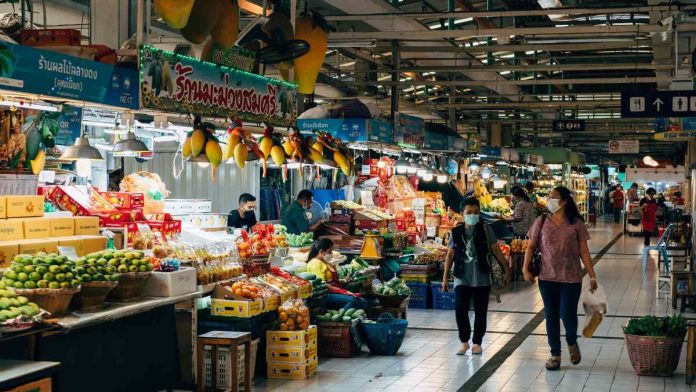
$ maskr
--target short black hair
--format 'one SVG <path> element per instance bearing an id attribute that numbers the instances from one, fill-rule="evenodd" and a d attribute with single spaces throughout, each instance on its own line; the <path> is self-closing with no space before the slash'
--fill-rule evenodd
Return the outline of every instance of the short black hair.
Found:
<path id="1" fill-rule="evenodd" d="M 525 185 L 525 188 L 528 190 L 532 190 L 534 187 L 534 183 L 532 181 L 528 181 Z"/>
<path id="2" fill-rule="evenodd" d="M 474 206 L 480 209 L 480 203 L 478 199 L 474 197 L 468 197 L 464 199 L 462 203 L 462 212 L 466 207 L 467 206 Z"/>
<path id="3" fill-rule="evenodd" d="M 677 191 L 673 193 L 675 194 L 674 195 L 677 197 L 681 197 L 682 195 L 681 191 Z"/>
<path id="4" fill-rule="evenodd" d="M 256 201 L 256 197 L 248 193 L 243 193 L 239 198 L 239 204 Z"/>
<path id="5" fill-rule="evenodd" d="M 646 190 L 646 194 L 651 194 L 655 195 L 657 193 L 655 188 L 651 187 Z"/>
<path id="6" fill-rule="evenodd" d="M 305 190 L 300 191 L 297 196 L 297 200 L 307 200 L 313 198 L 313 193 L 309 190 L 305 189 Z"/>

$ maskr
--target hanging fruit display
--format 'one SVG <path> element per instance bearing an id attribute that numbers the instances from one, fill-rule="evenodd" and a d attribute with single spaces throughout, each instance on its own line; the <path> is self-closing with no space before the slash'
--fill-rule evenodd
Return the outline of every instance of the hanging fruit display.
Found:
<path id="1" fill-rule="evenodd" d="M 264 133 L 259 142 L 259 147 L 268 160 L 269 156 L 278 167 L 282 166 L 285 162 L 285 151 L 282 142 L 282 137 L 280 133 L 274 132 L 274 128 L 270 126 L 265 128 Z"/>
<path id="2" fill-rule="evenodd" d="M 295 71 L 294 76 L 295 82 L 298 86 L 298 92 L 305 94 L 313 94 L 317 78 L 325 59 L 327 48 L 327 35 L 326 33 L 329 29 L 324 19 L 317 13 L 310 14 L 305 14 L 297 18 L 295 26 L 295 39 L 307 41 L 310 47 L 308 52 L 294 60 Z"/>
<path id="3" fill-rule="evenodd" d="M 353 159 L 350 151 L 340 138 L 335 138 L 330 134 L 326 132 L 319 132 L 316 132 L 318 141 L 314 144 L 314 148 L 322 152 L 323 156 L 334 161 L 344 174 L 348 177 L 353 171 Z"/>
<path id="4" fill-rule="evenodd" d="M 239 168 L 244 168 L 250 151 L 254 153 L 262 162 L 262 176 L 265 177 L 267 172 L 267 157 L 260 148 L 259 145 L 248 131 L 244 129 L 240 120 L 235 118 L 228 130 L 227 143 L 222 158 L 223 161 L 228 162 L 232 157 Z"/>
<path id="5" fill-rule="evenodd" d="M 217 169 L 222 162 L 223 157 L 222 148 L 219 141 L 215 135 L 215 128 L 213 124 L 206 122 L 201 122 L 200 116 L 195 118 L 193 131 L 189 132 L 181 147 L 183 157 L 188 160 L 192 161 L 197 160 L 210 162 L 211 168 L 211 174 L 214 183 L 216 180 Z"/>
<path id="6" fill-rule="evenodd" d="M 224 3 L 224 0 L 195 0 L 191 10 L 190 15 L 185 26 L 180 30 L 183 37 L 188 41 L 195 44 L 202 44 L 211 33 L 216 24 L 210 22 L 219 20 Z"/>
<path id="7" fill-rule="evenodd" d="M 233 47 L 237 39 L 239 28 L 239 8 L 236 0 L 223 0 L 222 8 L 218 18 L 211 32 L 212 37 L 216 46 L 222 49 L 229 49 Z"/>
<path id="8" fill-rule="evenodd" d="M 176 29 L 182 29 L 187 25 L 195 0 L 155 0 L 155 7 L 158 14 L 167 25 Z"/>

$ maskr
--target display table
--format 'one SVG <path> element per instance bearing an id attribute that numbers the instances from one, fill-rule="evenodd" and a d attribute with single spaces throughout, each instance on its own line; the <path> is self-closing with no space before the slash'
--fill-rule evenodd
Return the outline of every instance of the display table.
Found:
<path id="1" fill-rule="evenodd" d="M 147 297 L 132 303 L 106 303 L 104 310 L 93 312 L 74 312 L 62 318 L 52 320 L 52 326 L 41 326 L 29 331 L 0 339 L 0 352 L 3 358 L 42 361 L 55 361 L 63 364 L 57 374 L 56 389 L 63 391 L 93 390 L 106 391 L 151 391 L 172 388 L 181 382 L 181 374 L 175 312 L 175 304 L 201 297 L 199 292 L 173 297 Z"/>
<path id="2" fill-rule="evenodd" d="M 52 377 L 60 365 L 58 362 L 46 362 L 24 361 L 0 359 L 0 390 L 4 391 L 19 387 L 32 388 L 27 390 L 42 392 L 40 391 L 48 391 L 52 384 Z"/>

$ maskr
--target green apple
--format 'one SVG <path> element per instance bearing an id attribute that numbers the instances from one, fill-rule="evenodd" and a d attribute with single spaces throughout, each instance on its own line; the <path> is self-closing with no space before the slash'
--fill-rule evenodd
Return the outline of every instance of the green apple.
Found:
<path id="1" fill-rule="evenodd" d="M 36 282 L 29 280 L 31 281 L 28 281 L 24 282 L 24 288 L 27 289 L 35 289 L 36 287 Z"/>
<path id="2" fill-rule="evenodd" d="M 55 276 L 54 273 L 50 272 L 48 272 L 43 275 L 43 279 L 48 281 L 50 282 L 55 280 Z"/>
<path id="3" fill-rule="evenodd" d="M 56 281 L 61 282 L 65 281 L 66 279 L 66 277 L 64 273 L 59 273 L 55 275 L 55 277 Z"/>

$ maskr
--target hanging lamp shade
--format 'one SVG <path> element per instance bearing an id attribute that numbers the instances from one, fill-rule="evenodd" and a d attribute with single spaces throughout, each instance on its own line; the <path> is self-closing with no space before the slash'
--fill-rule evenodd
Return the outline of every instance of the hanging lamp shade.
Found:
<path id="1" fill-rule="evenodd" d="M 134 132 L 129 132 L 124 139 L 118 142 L 114 145 L 113 152 L 116 153 L 135 153 L 150 152 L 145 143 L 136 138 Z"/>
<path id="2" fill-rule="evenodd" d="M 398 174 L 405 174 L 410 166 L 410 164 L 405 158 L 401 157 L 396 161 L 395 165 L 394 165 Z"/>
<path id="3" fill-rule="evenodd" d="M 69 160 L 73 161 L 81 159 L 94 160 L 102 160 L 104 159 L 99 151 L 95 147 L 91 146 L 88 139 L 84 136 L 76 139 L 75 144 L 67 148 L 60 158 L 60 159 L 65 160 Z"/>

